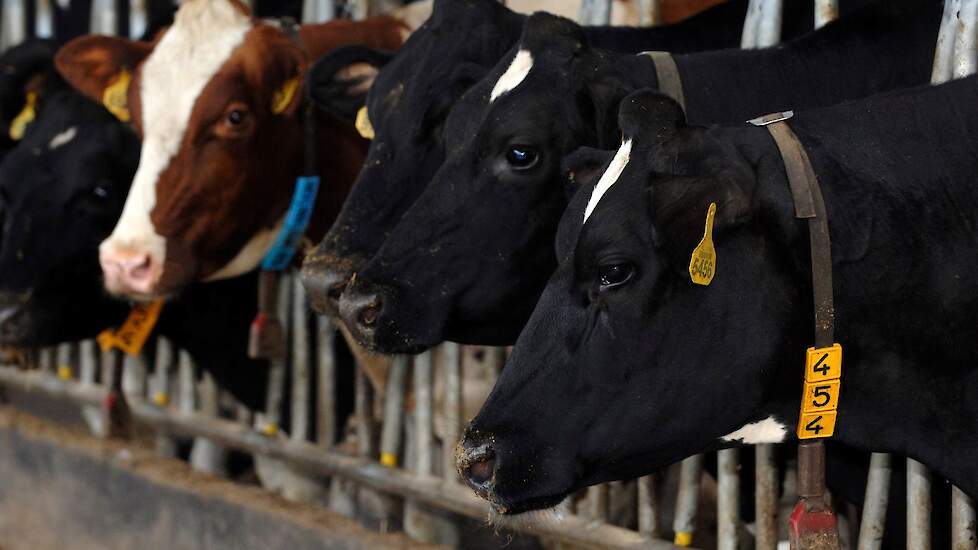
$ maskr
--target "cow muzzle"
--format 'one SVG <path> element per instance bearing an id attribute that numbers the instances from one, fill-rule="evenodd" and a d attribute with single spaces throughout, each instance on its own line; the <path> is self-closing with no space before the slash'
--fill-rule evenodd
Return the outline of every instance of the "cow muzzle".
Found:
<path id="1" fill-rule="evenodd" d="M 125 296 L 133 298 L 141 298 L 154 297 L 158 291 L 158 287 L 163 271 L 162 262 L 151 254 L 146 252 L 103 246 L 100 250 L 100 262 L 103 272 L 106 290 L 113 295 Z"/>
<path id="2" fill-rule="evenodd" d="M 378 324 L 383 313 L 384 301 L 380 293 L 375 291 L 351 288 L 347 288 L 339 298 L 339 314 L 347 327 L 358 342 L 369 349 L 373 349 L 376 343 L 375 338 Z"/>
<path id="3" fill-rule="evenodd" d="M 340 315 L 339 305 L 340 299 L 359 263 L 351 259 L 320 256 L 313 254 L 306 259 L 302 266 L 301 275 L 312 308 L 318 313 L 336 317 Z"/>

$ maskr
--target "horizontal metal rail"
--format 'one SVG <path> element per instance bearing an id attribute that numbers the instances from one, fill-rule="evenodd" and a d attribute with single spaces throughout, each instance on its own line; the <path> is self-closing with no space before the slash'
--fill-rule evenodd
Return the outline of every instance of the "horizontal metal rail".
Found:
<path id="1" fill-rule="evenodd" d="M 488 505 L 459 484 L 432 476 L 420 477 L 400 470 L 384 467 L 378 463 L 329 451 L 307 442 L 267 437 L 244 425 L 203 415 L 160 408 L 143 401 L 134 400 L 128 404 L 134 418 L 166 433 L 205 438 L 225 447 L 284 460 L 301 469 L 316 473 L 342 477 L 377 490 L 408 498 L 475 519 L 485 520 L 491 516 Z M 528 522 L 501 526 L 563 542 L 607 548 L 666 550 L 678 548 L 669 543 L 654 540 L 627 529 L 569 516 L 536 524 Z M 25 392 L 34 392 L 57 398 L 68 399 L 82 405 L 100 405 L 107 395 L 105 388 L 63 381 L 38 371 L 23 371 L 10 367 L 0 367 L 0 384 Z"/>

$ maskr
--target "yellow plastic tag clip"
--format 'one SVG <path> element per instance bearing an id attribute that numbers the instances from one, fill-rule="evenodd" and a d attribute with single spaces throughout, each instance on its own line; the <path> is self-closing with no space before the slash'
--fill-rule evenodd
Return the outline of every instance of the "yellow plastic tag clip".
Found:
<path id="1" fill-rule="evenodd" d="M 392 453 L 381 453 L 380 458 L 380 463 L 385 466 L 391 468 L 395 468 L 397 465 L 397 456 Z"/>
<path id="2" fill-rule="evenodd" d="M 706 218 L 704 235 L 701 241 L 692 252 L 689 268 L 689 272 L 692 282 L 699 285 L 708 286 L 714 278 L 716 265 L 716 253 L 712 237 L 716 207 L 716 203 L 711 203 L 708 210 Z"/>
<path id="3" fill-rule="evenodd" d="M 357 113 L 355 122 L 355 126 L 359 134 L 365 139 L 372 140 L 375 138 L 375 132 L 369 117 L 367 106 L 362 106 Z"/>
<path id="4" fill-rule="evenodd" d="M 147 304 L 138 304 L 134 306 L 124 324 L 117 330 L 108 329 L 97 335 L 97 340 L 103 352 L 116 348 L 131 356 L 138 355 L 148 339 L 159 317 L 163 302 L 158 300 Z"/>
<path id="5" fill-rule="evenodd" d="M 122 122 L 128 122 L 132 119 L 128 106 L 128 92 L 131 81 L 131 73 L 127 70 L 123 68 L 118 75 L 114 83 L 106 87 L 103 92 L 102 101 L 104 107 Z"/>
<path id="6" fill-rule="evenodd" d="M 26 92 L 25 106 L 11 122 L 9 128 L 9 137 L 13 140 L 17 141 L 21 140 L 26 132 L 27 127 L 36 117 L 36 112 L 37 94 L 34 92 Z"/>
<path id="7" fill-rule="evenodd" d="M 57 374 L 58 378 L 64 381 L 70 381 L 72 378 L 72 371 L 71 367 L 63 365 L 57 368 Z"/>
<path id="8" fill-rule="evenodd" d="M 810 347 L 806 350 L 805 379 L 797 433 L 798 439 L 814 439 L 831 437 L 834 433 L 841 390 L 842 358 L 842 346 L 837 343 L 829 347 L 819 348 Z"/>
<path id="9" fill-rule="evenodd" d="M 272 105 L 272 112 L 275 114 L 280 114 L 286 110 L 292 101 L 299 84 L 299 77 L 297 76 L 288 80 L 277 90 L 273 96 Z"/>
<path id="10" fill-rule="evenodd" d="M 153 394 L 153 398 L 152 399 L 155 404 L 160 407 L 166 407 L 169 403 L 169 395 L 165 392 L 160 391 Z"/>

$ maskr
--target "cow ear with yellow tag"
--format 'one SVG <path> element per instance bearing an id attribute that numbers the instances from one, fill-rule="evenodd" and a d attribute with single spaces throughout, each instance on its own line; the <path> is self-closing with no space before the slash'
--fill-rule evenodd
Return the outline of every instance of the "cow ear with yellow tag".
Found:
<path id="1" fill-rule="evenodd" d="M 116 117 L 127 122 L 131 120 L 128 99 L 132 80 L 138 66 L 153 50 L 152 44 L 115 37 L 90 35 L 77 38 L 67 43 L 58 53 L 55 58 L 55 65 L 61 75 L 75 88 L 88 97 L 102 104 Z"/>
<path id="2" fill-rule="evenodd" d="M 301 85 L 302 81 L 299 76 L 295 76 L 282 83 L 272 96 L 272 102 L 271 109 L 274 114 L 293 113 L 299 101 L 301 93 Z"/>
<path id="3" fill-rule="evenodd" d="M 26 131 L 27 126 L 36 118 L 37 92 L 26 92 L 25 103 L 23 109 L 15 117 L 11 122 L 9 126 L 9 137 L 16 142 L 22 139 Z"/>

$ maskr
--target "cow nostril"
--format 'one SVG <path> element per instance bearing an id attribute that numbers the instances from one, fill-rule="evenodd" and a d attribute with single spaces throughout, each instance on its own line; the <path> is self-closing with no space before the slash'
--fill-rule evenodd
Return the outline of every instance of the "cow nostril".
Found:
<path id="1" fill-rule="evenodd" d="M 470 485 L 478 487 L 484 486 L 487 482 L 491 481 L 494 475 L 495 465 L 495 458 L 491 453 L 479 460 L 470 462 L 466 469 L 466 478 Z"/>
<path id="2" fill-rule="evenodd" d="M 373 327 L 376 323 L 380 315 L 382 303 L 378 300 L 376 300 L 362 309 L 359 314 L 359 320 L 360 324 L 366 327 Z"/>

